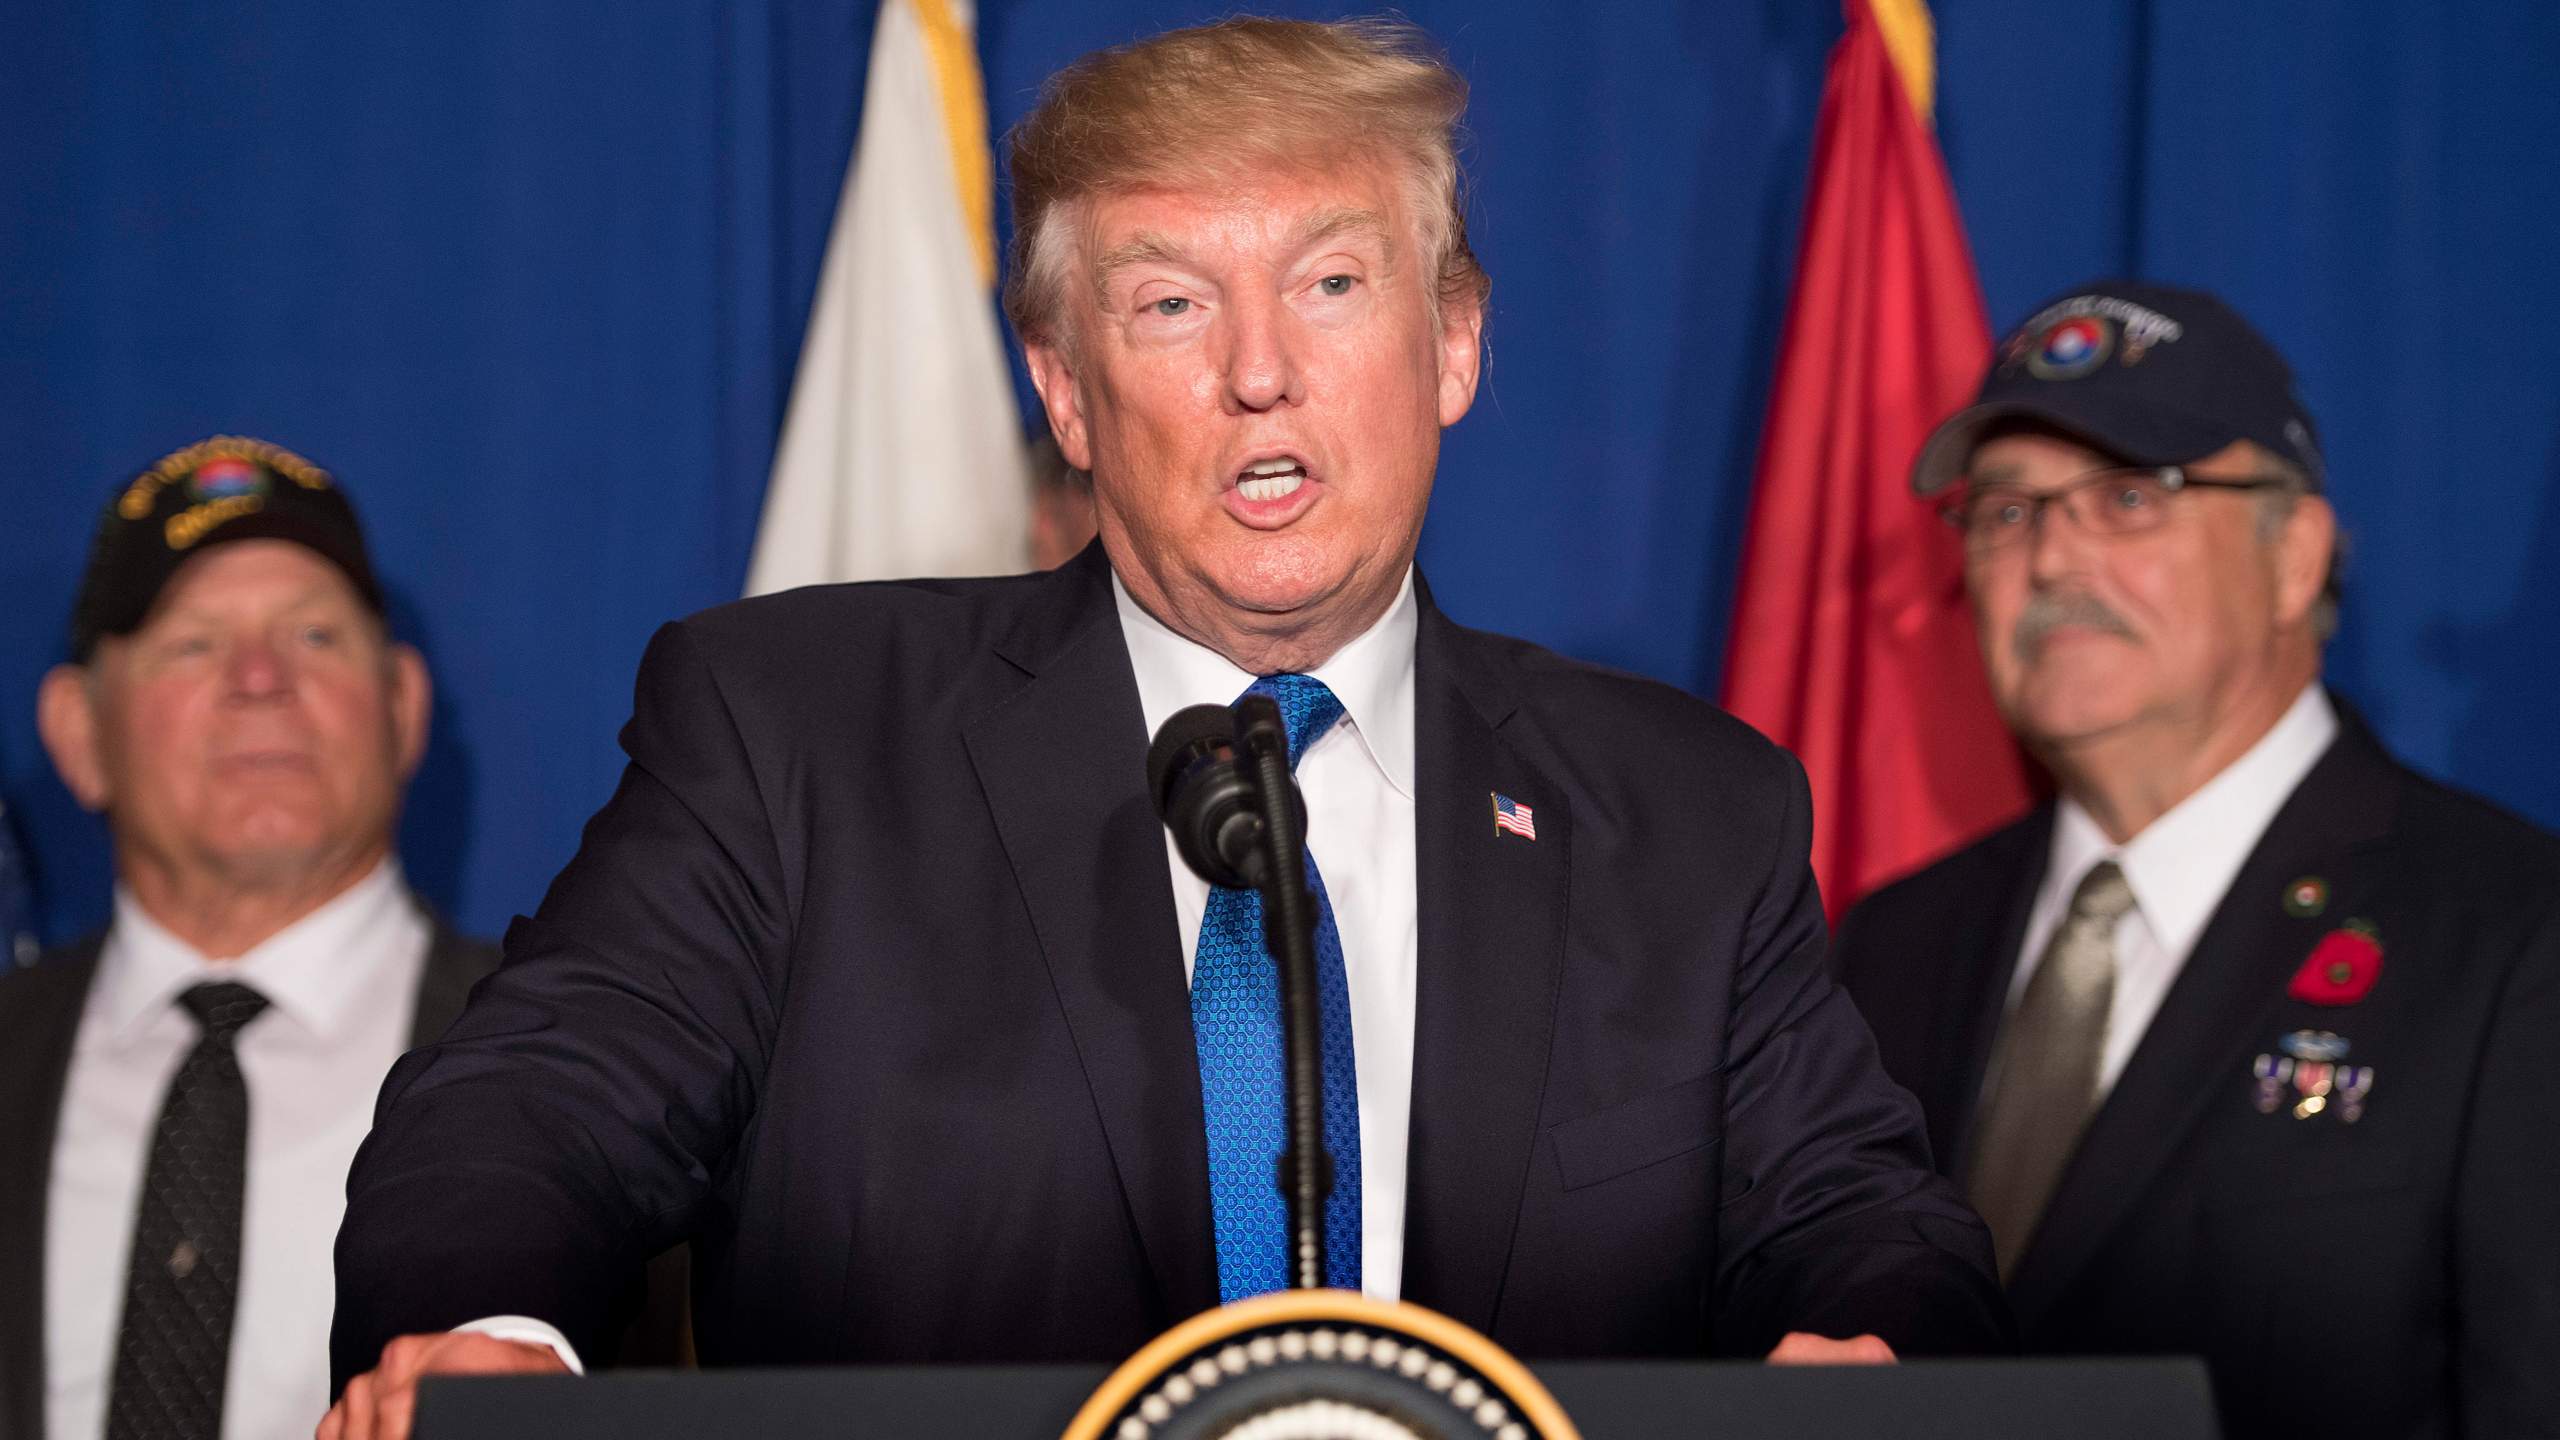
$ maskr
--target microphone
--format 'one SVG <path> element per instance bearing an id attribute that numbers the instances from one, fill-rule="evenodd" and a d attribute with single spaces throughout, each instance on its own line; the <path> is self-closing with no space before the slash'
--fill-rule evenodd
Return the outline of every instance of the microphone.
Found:
<path id="1" fill-rule="evenodd" d="M 1316 904 L 1303 872 L 1306 810 L 1291 772 L 1286 726 L 1269 696 L 1249 693 L 1233 707 L 1200 704 L 1177 713 L 1154 735 L 1146 762 L 1148 793 L 1186 865 L 1213 884 L 1262 893 L 1265 947 L 1277 965 L 1281 1004 L 1285 1145 L 1274 1173 L 1287 1213 L 1290 1289 L 1237 1301 L 1193 1317 L 1152 1342 L 1111 1376 L 1069 1424 L 1062 1440 L 1109 1440 L 1125 1435 L 1350 1434 L 1480 1435 L 1493 1431 L 1534 1440 L 1575 1440 L 1578 1431 L 1536 1379 L 1490 1340 L 1441 1315 L 1324 1286 L 1324 1210 L 1333 1168 L 1324 1147 L 1321 1030 L 1315 962 Z M 1213 1386 L 1193 1382 L 1202 1364 L 1237 1379 Z"/>
<path id="2" fill-rule="evenodd" d="M 1260 889 L 1268 871 L 1261 786 L 1250 757 L 1240 743 L 1236 710 L 1211 703 L 1188 707 L 1169 718 L 1153 739 L 1146 762 L 1150 797 L 1189 869 L 1212 884 L 1243 889 Z M 1305 805 L 1294 783 L 1286 783 L 1286 800 L 1303 834 Z"/>
<path id="3" fill-rule="evenodd" d="M 1304 875 L 1307 810 L 1293 778 L 1286 725 L 1276 702 L 1266 694 L 1247 694 L 1231 708 L 1210 704 L 1190 707 L 1171 716 L 1151 742 L 1147 765 L 1150 796 L 1187 866 L 1212 884 L 1260 892 L 1266 950 L 1276 963 L 1282 1031 L 1285 1145 L 1275 1175 L 1288 1215 L 1290 1272 L 1296 1288 L 1313 1290 L 1325 1284 L 1323 1207 L 1332 1185 L 1332 1161 L 1324 1149 L 1321 1038 L 1315 959 L 1316 905 Z"/>

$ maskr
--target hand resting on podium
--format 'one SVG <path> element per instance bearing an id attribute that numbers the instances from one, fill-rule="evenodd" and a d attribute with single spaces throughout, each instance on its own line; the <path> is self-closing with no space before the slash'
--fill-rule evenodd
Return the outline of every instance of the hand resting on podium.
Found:
<path id="1" fill-rule="evenodd" d="M 354 1377 L 316 1429 L 315 1440 L 403 1440 L 410 1434 L 415 1411 L 418 1379 L 425 1375 L 571 1374 L 572 1368 L 557 1351 L 545 1344 L 503 1338 L 467 1330 L 397 1337 L 386 1346 L 375 1369 Z"/>
<path id="2" fill-rule="evenodd" d="M 1836 1339 L 1806 1332 L 1789 1332 L 1766 1358 L 1772 1365 L 1887 1365 L 1899 1362 L 1888 1342 L 1873 1334 L 1864 1334 L 1846 1339 Z"/>

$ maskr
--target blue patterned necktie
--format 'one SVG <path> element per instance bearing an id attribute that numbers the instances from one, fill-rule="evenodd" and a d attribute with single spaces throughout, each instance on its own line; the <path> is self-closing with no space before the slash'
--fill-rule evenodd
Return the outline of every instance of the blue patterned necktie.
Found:
<path id="1" fill-rule="evenodd" d="M 1286 1133 L 1282 1014 L 1276 963 L 1266 952 L 1261 897 L 1257 890 L 1212 886 L 1201 926 L 1192 982 L 1192 1008 L 1207 1130 L 1209 1170 L 1221 1303 L 1286 1288 L 1291 1284 L 1287 1209 L 1276 1175 Z M 1342 945 L 1327 892 L 1310 852 L 1305 874 L 1316 908 L 1316 965 L 1322 1036 L 1324 1134 L 1335 1176 L 1324 1214 L 1327 1285 L 1356 1291 L 1361 1287 L 1361 1161 L 1355 1061 Z M 1323 683 L 1307 675 L 1285 674 L 1258 679 L 1245 693 L 1269 695 L 1278 705 L 1286 728 L 1293 772 L 1309 746 L 1340 720 L 1344 706 Z"/>

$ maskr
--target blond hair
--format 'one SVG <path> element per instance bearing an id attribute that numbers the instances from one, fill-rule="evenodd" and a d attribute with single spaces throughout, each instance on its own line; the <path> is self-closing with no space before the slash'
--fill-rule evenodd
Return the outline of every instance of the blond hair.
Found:
<path id="1" fill-rule="evenodd" d="M 1191 188 L 1269 169 L 1305 170 L 1365 152 L 1402 164 L 1407 194 L 1435 280 L 1433 304 L 1483 303 L 1490 281 L 1467 244 L 1456 152 L 1468 87 L 1417 28 L 1398 20 L 1368 19 L 1325 23 L 1240 17 L 1088 54 L 1050 77 L 1034 109 L 1007 135 L 1007 166 L 1015 213 L 1004 294 L 1006 312 L 1026 344 L 1058 340 L 1070 255 L 1069 234 L 1084 203 L 1099 195 L 1155 186 Z"/>

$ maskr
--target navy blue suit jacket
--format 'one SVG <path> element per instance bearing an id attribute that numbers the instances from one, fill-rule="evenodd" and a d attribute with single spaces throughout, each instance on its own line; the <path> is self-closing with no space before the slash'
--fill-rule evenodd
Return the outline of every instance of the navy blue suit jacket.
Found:
<path id="1" fill-rule="evenodd" d="M 1166 851 L 1144 791 L 1141 706 L 1098 547 L 1057 572 L 1008 579 L 825 587 L 725 606 L 666 627 L 643 661 L 623 783 L 455 1028 L 394 1071 L 349 1184 L 334 1350 L 341 1383 L 393 1336 L 505 1312 L 548 1318 L 583 1349 L 607 1343 L 646 1257 L 681 1237 L 694 1241 L 697 1341 L 706 1363 L 1114 1360 L 1217 1298 L 1201 1102 Z M 1694 698 L 1452 624 L 1424 597 L 1417 651 L 1419 966 L 1404 1293 L 1531 1355 L 1757 1353 L 1787 1328 L 1879 1333 L 1908 1351 L 1998 1345 L 2006 1326 L 1980 1225 L 1931 1169 L 1917 1105 L 1882 1075 L 1865 1024 L 1825 974 L 1802 773 L 1781 750 Z M 1493 791 L 1534 806 L 1536 840 L 1495 832 Z"/>

